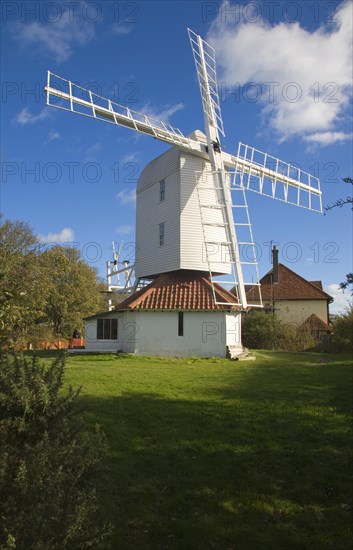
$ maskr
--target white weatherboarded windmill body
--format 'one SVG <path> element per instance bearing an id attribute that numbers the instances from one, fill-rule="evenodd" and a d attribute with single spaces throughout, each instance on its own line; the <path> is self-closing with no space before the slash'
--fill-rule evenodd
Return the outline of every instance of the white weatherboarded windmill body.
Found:
<path id="1" fill-rule="evenodd" d="M 178 129 L 96 95 L 90 91 L 49 72 L 46 91 L 48 105 L 112 123 L 146 134 L 172 145 L 170 149 L 147 165 L 140 176 L 137 189 L 135 284 L 130 295 L 113 310 L 86 319 L 86 349 L 95 351 L 118 350 L 148 355 L 165 355 L 236 356 L 241 354 L 241 310 L 262 305 L 256 255 L 245 192 L 249 190 L 311 210 L 322 211 L 321 191 L 318 179 L 298 168 L 241 143 L 236 156 L 222 151 L 220 139 L 224 132 L 217 86 L 215 52 L 209 44 L 189 29 L 189 33 L 202 99 L 205 133 L 198 130 L 187 137 Z M 247 303 L 246 288 L 248 284 L 259 289 L 256 304 Z M 235 288 L 235 294 L 230 293 L 226 288 Z M 142 286 L 146 280 L 151 281 L 147 286 Z"/>

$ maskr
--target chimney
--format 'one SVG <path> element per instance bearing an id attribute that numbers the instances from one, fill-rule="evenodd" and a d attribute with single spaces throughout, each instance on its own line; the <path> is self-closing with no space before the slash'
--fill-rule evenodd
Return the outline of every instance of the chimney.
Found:
<path id="1" fill-rule="evenodd" d="M 274 284 L 278 284 L 279 282 L 278 262 L 278 254 L 279 252 L 276 246 L 274 246 L 272 252 L 273 273 L 272 279 L 272 283 Z"/>

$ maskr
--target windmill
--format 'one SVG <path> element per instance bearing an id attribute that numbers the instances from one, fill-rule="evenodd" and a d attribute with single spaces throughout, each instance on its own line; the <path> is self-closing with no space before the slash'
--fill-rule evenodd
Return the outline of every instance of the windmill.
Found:
<path id="1" fill-rule="evenodd" d="M 150 267 L 140 267 L 149 260 L 143 258 L 135 270 L 137 279 L 153 278 L 156 274 L 179 269 L 193 269 L 209 272 L 215 304 L 225 306 L 240 304 L 243 309 L 249 307 L 246 291 L 248 285 L 257 288 L 261 308 L 261 297 L 255 245 L 253 238 L 246 197 L 247 190 L 307 209 L 322 212 L 322 204 L 319 180 L 307 172 L 247 145 L 239 142 L 237 154 L 233 155 L 222 150 L 221 136 L 225 136 L 217 84 L 215 49 L 197 34 L 188 29 L 201 95 L 204 118 L 205 135 L 198 131 L 187 137 L 178 129 L 165 122 L 157 121 L 145 114 L 136 112 L 93 93 L 68 80 L 49 72 L 45 89 L 48 105 L 131 129 L 169 144 L 184 154 L 184 161 L 193 166 L 192 200 L 198 202 L 198 220 L 191 219 L 178 227 L 180 234 L 192 228 L 192 224 L 198 225 L 200 231 L 196 241 L 202 244 L 202 264 L 196 260 L 185 261 L 182 249 L 178 263 L 162 264 L 154 270 Z M 220 298 L 215 286 L 217 281 L 234 287 L 236 295 L 233 300 Z M 163 244 L 165 232 L 164 223 L 159 223 L 159 245 Z M 219 281 L 218 276 L 231 274 L 231 280 Z M 162 177 L 159 182 L 162 195 L 165 183 Z M 247 279 L 245 273 L 249 268 L 252 275 Z M 137 210 L 137 229 L 141 217 Z M 181 240 L 175 246 L 183 248 Z M 179 169 L 183 180 L 183 168 Z M 144 225 L 140 235 L 146 232 Z M 258 307 L 258 302 L 252 307 Z"/>

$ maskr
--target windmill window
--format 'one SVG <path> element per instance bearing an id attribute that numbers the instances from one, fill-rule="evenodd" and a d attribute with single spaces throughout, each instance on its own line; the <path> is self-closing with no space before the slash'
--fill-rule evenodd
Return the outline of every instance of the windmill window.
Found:
<path id="1" fill-rule="evenodd" d="M 159 192 L 160 202 L 161 202 L 165 201 L 165 179 L 163 179 L 160 181 L 160 185 Z"/>
<path id="2" fill-rule="evenodd" d="M 159 245 L 162 246 L 164 245 L 165 241 L 165 224 L 164 222 L 159 224 Z"/>
<path id="3" fill-rule="evenodd" d="M 113 318 L 98 318 L 97 321 L 97 340 L 118 340 L 118 320 Z"/>
<path id="4" fill-rule="evenodd" d="M 178 336 L 184 336 L 184 313 L 182 312 L 178 312 Z"/>

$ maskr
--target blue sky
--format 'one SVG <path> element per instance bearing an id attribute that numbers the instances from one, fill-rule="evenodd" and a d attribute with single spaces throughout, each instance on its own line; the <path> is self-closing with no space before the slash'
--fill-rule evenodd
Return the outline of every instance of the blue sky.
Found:
<path id="1" fill-rule="evenodd" d="M 80 249 L 83 257 L 105 275 L 105 260 L 111 256 L 111 242 L 124 240 L 126 257 L 133 258 L 135 214 L 134 194 L 139 173 L 147 163 L 167 149 L 167 145 L 123 128 L 46 107 L 43 93 L 48 69 L 93 91 L 136 110 L 170 122 L 186 134 L 204 125 L 195 69 L 186 29 L 190 27 L 216 47 L 221 104 L 226 136 L 222 143 L 228 152 L 235 153 L 241 141 L 289 162 L 298 162 L 302 168 L 320 176 L 324 206 L 350 194 L 350 187 L 342 182 L 343 177 L 352 176 L 352 62 L 351 58 L 352 2 L 179 2 L 169 1 L 107 2 L 2 2 L 2 176 L 0 209 L 6 218 L 26 220 L 43 241 L 67 242 Z M 352 212 L 348 207 L 334 210 L 324 216 L 248 193 L 254 238 L 261 250 L 259 264 L 261 276 L 270 268 L 269 241 L 279 243 L 280 261 L 310 280 L 322 279 L 327 291 L 337 297 L 332 312 L 342 309 L 349 295 L 337 292 L 338 284 L 352 268 Z"/>

